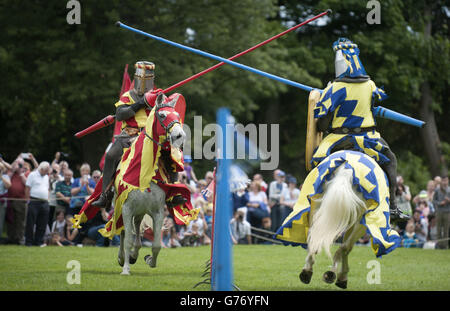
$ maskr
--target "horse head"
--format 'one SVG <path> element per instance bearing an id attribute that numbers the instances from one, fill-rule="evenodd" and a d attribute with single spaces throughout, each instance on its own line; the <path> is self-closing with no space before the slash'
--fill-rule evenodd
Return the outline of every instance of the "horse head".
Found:
<path id="1" fill-rule="evenodd" d="M 175 94 L 169 97 L 165 96 L 162 92 L 157 97 L 155 104 L 155 116 L 159 122 L 159 126 L 165 131 L 166 137 L 166 141 L 170 143 L 171 148 L 181 149 L 183 145 L 186 138 L 186 135 L 182 127 L 182 120 L 180 114 L 176 110 L 176 106 L 181 96 L 180 94 Z"/>

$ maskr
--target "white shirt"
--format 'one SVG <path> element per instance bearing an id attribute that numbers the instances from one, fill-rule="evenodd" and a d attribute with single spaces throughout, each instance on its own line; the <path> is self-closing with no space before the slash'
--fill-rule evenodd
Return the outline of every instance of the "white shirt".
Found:
<path id="1" fill-rule="evenodd" d="M 300 194 L 300 190 L 298 188 L 294 188 L 292 191 L 288 188 L 284 188 L 281 194 L 281 196 L 285 203 L 296 203 Z"/>
<path id="2" fill-rule="evenodd" d="M 269 186 L 269 199 L 279 202 L 280 197 L 283 190 L 288 188 L 287 184 L 284 182 L 280 184 L 276 181 L 272 181 Z"/>
<path id="3" fill-rule="evenodd" d="M 237 219 L 233 218 L 230 223 L 230 226 L 233 237 L 237 240 L 247 237 L 247 235 L 251 235 L 251 226 L 249 222 L 244 219 L 242 222 L 237 221 L 235 220 Z"/>
<path id="4" fill-rule="evenodd" d="M 249 194 L 249 202 L 254 202 L 263 203 L 267 200 L 267 196 L 265 192 L 261 191 L 256 194 L 253 192 L 251 191 L 247 194 Z"/>
<path id="5" fill-rule="evenodd" d="M 5 188 L 7 187 L 5 187 L 2 179 L 0 179 L 0 195 L 2 195 L 6 193 L 7 193 L 8 189 Z M 10 177 L 6 174 L 4 174 L 2 175 L 4 179 L 9 181 L 10 183 Z"/>
<path id="6" fill-rule="evenodd" d="M 39 172 L 39 170 L 33 170 L 29 175 L 26 182 L 26 186 L 30 187 L 30 197 L 38 198 L 39 199 L 48 200 L 49 198 L 49 178 L 47 174 L 46 173 L 43 177 Z"/>

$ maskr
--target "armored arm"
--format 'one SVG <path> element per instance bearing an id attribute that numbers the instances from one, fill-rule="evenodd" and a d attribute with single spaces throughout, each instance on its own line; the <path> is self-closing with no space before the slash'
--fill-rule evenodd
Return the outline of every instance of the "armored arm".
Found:
<path id="1" fill-rule="evenodd" d="M 333 117 L 333 113 L 329 113 L 325 116 L 317 119 L 317 127 L 318 131 L 323 132 L 325 132 L 329 127 L 331 123 Z"/>
<path id="2" fill-rule="evenodd" d="M 139 109 L 147 107 L 146 106 L 144 100 L 144 98 L 141 98 L 140 100 L 135 103 L 131 105 L 122 105 L 118 107 L 117 106 L 116 115 L 116 119 L 117 121 L 121 121 L 126 120 L 134 116 Z"/>

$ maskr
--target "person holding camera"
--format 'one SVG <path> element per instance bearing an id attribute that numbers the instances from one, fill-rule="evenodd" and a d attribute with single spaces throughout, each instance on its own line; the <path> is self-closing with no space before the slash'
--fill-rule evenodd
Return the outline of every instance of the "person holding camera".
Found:
<path id="1" fill-rule="evenodd" d="M 27 178 L 25 171 L 24 159 L 19 156 L 12 162 L 9 174 L 11 185 L 8 191 L 8 199 L 12 199 L 9 202 L 9 207 L 12 212 L 12 218 L 7 224 L 7 228 L 8 244 L 21 244 L 24 236 L 27 207 L 27 201 L 25 195 L 25 186 Z"/>
<path id="2" fill-rule="evenodd" d="M 49 207 L 50 207 L 49 214 L 49 219 L 48 223 L 49 227 L 51 227 L 54 219 L 55 217 L 55 212 L 57 204 L 56 190 L 56 184 L 60 181 L 64 180 L 64 178 L 59 174 L 60 170 L 60 166 L 56 163 L 52 163 L 51 165 L 49 177 L 50 186 L 50 190 Z"/>
<path id="3" fill-rule="evenodd" d="M 234 244 L 252 244 L 251 235 L 251 226 L 249 222 L 244 219 L 244 213 L 242 210 L 238 210 L 234 213 L 234 217 L 231 220 L 230 224 L 230 228 Z"/>
<path id="4" fill-rule="evenodd" d="M 72 185 L 71 193 L 72 197 L 70 204 L 70 208 L 69 212 L 71 215 L 75 215 L 79 213 L 85 201 L 94 191 L 96 183 L 90 178 L 90 168 L 89 164 L 85 163 L 80 166 L 80 173 L 81 177 L 75 179 Z"/>
<path id="5" fill-rule="evenodd" d="M 409 187 L 406 185 L 404 183 L 403 177 L 400 175 L 398 175 L 396 181 L 397 181 L 397 185 L 395 191 L 395 203 L 397 207 L 401 212 L 403 214 L 409 217 L 411 217 L 412 213 L 411 203 L 410 202 L 412 198 Z M 405 229 L 406 224 L 403 220 L 403 222 L 398 222 L 398 224 L 397 224 L 401 230 Z"/>

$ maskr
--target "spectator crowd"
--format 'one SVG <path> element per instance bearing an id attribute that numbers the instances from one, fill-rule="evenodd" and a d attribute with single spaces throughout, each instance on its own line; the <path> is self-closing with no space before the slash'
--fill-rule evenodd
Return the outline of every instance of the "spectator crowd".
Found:
<path id="1" fill-rule="evenodd" d="M 103 238 L 97 230 L 103 228 L 113 212 L 113 208 L 100 212 L 79 229 L 72 228 L 72 218 L 79 213 L 86 199 L 93 193 L 97 183 L 101 177 L 101 171 L 97 170 L 91 171 L 89 164 L 85 163 L 73 171 L 58 151 L 52 163 L 45 161 L 38 163 L 32 153 L 22 153 L 10 164 L 0 157 L 0 235 L 2 243 L 32 246 L 45 246 L 49 245 L 68 246 L 75 245 L 118 246 L 120 241 L 118 235 L 111 240 Z M 250 182 L 232 193 L 233 216 L 230 222 L 230 233 L 233 244 L 273 243 L 272 236 L 291 212 L 300 194 L 301 187 L 295 177 L 278 169 L 273 172 L 273 180 L 266 184 L 261 174 L 255 174 Z M 402 237 L 402 247 L 449 248 L 450 201 L 450 190 L 447 176 L 434 178 L 427 183 L 426 187 L 413 198 L 401 175 L 397 179 L 396 204 L 402 211 L 411 215 L 410 221 L 393 224 Z M 207 245 L 211 244 L 213 225 L 213 192 L 207 188 L 214 179 L 214 173 L 210 170 L 200 179 L 196 176 L 190 157 L 185 156 L 185 170 L 179 174 L 179 182 L 184 183 L 191 192 L 191 201 L 194 207 L 199 209 L 199 217 L 186 225 L 178 225 L 166 206 L 162 234 L 162 246 L 168 248 Z M 144 228 L 143 246 L 151 246 L 154 238 L 152 228 Z M 367 234 L 359 240 L 358 244 L 370 244 Z"/>

